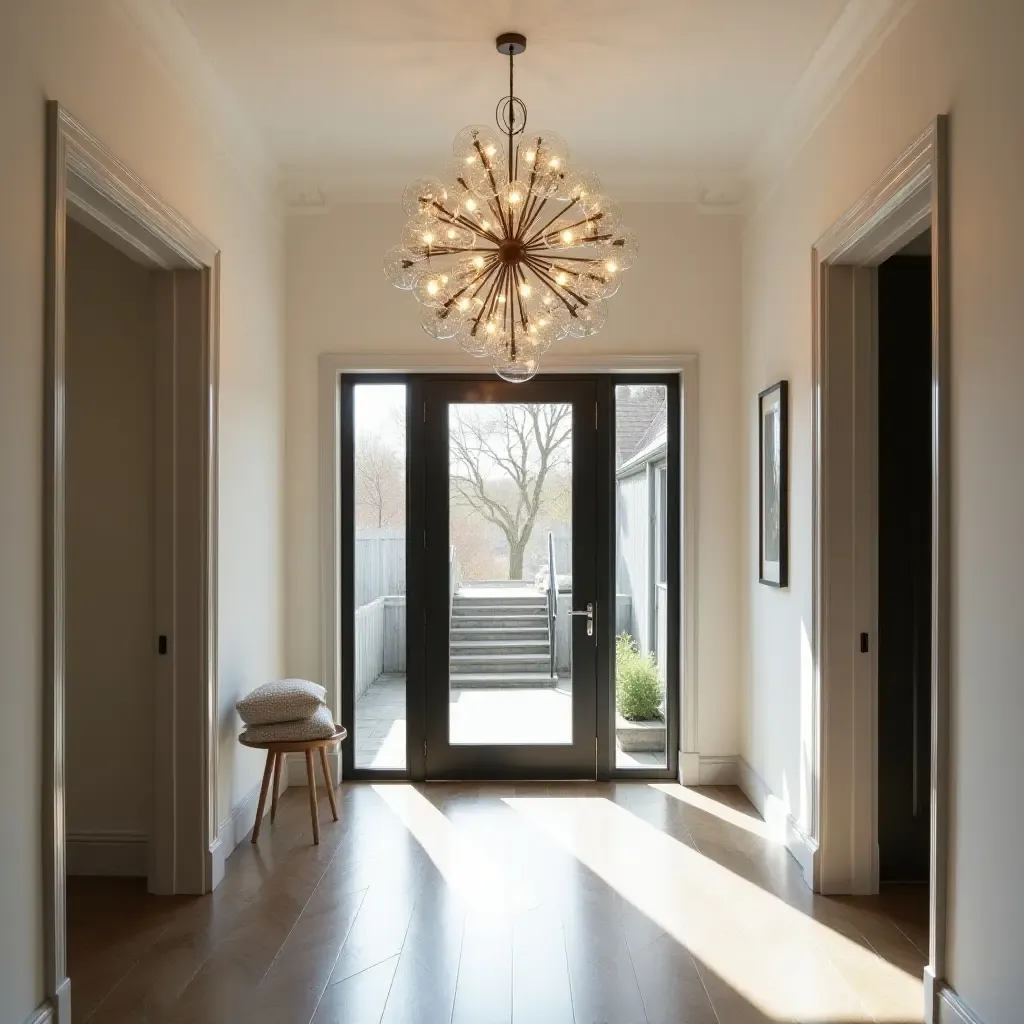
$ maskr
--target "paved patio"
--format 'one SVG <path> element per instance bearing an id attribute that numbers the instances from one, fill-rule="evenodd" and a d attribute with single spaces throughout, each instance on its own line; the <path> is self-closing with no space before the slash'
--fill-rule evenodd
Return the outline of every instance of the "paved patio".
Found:
<path id="1" fill-rule="evenodd" d="M 566 680 L 553 687 L 513 689 L 452 689 L 451 694 L 451 742 L 494 745 L 526 743 L 562 743 L 571 741 L 571 688 Z M 405 674 L 385 674 L 378 678 L 357 701 L 354 741 L 357 745 L 355 761 L 357 768 L 400 769 L 405 767 L 406 735 Z M 626 753 L 616 750 L 616 763 L 619 768 L 664 766 L 664 753 Z"/>

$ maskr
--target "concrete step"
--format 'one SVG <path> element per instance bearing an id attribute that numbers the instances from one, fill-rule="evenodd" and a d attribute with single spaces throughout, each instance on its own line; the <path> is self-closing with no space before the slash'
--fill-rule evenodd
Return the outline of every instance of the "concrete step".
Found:
<path id="1" fill-rule="evenodd" d="M 533 601 L 485 600 L 471 600 L 455 598 L 452 603 L 453 610 L 498 610 L 503 611 L 507 610 L 528 611 L 535 613 L 546 611 L 547 607 L 546 600 Z"/>
<path id="2" fill-rule="evenodd" d="M 549 641 L 545 638 L 532 640 L 512 639 L 497 641 L 458 641 L 454 639 L 450 642 L 450 655 L 500 656 L 504 653 L 513 654 L 542 654 L 547 655 L 549 651 Z"/>
<path id="3" fill-rule="evenodd" d="M 497 689 L 520 688 L 545 688 L 554 687 L 559 680 L 551 678 L 546 672 L 508 672 L 483 674 L 473 673 L 453 673 L 450 678 L 450 684 L 452 689 Z"/>
<path id="4" fill-rule="evenodd" d="M 495 641 L 503 643 L 507 641 L 527 640 L 548 642 L 548 631 L 546 627 L 480 628 L 464 628 L 452 626 L 450 637 L 452 642 L 487 641 Z"/>
<path id="5" fill-rule="evenodd" d="M 452 614 L 451 630 L 472 629 L 511 629 L 520 628 L 547 629 L 547 617 L 543 615 L 488 615 L 472 613 L 467 615 Z"/>
<path id="6" fill-rule="evenodd" d="M 449 659 L 450 671 L 453 676 L 462 673 L 477 674 L 546 672 L 549 668 L 550 662 L 549 653 L 525 653 L 484 655 L 478 653 L 450 655 Z"/>

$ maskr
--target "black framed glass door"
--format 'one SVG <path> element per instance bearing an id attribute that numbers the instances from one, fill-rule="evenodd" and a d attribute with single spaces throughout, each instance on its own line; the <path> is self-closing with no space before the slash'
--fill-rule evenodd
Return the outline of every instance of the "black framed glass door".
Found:
<path id="1" fill-rule="evenodd" d="M 515 385 L 491 379 L 430 380 L 423 383 L 424 519 L 423 595 L 425 607 L 425 773 L 427 778 L 595 778 L 597 773 L 597 677 L 600 644 L 608 641 L 599 598 L 598 538 L 602 504 L 598 501 L 597 383 L 592 380 L 550 378 Z"/>

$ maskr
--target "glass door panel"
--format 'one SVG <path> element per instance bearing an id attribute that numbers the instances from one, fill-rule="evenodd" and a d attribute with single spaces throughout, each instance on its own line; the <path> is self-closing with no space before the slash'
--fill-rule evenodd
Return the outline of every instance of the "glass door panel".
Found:
<path id="1" fill-rule="evenodd" d="M 677 436 L 678 392 L 662 384 L 641 381 L 615 385 L 614 398 L 614 546 L 615 552 L 614 769 L 634 771 L 667 770 L 671 767 L 678 687 L 678 608 L 679 528 Z"/>
<path id="2" fill-rule="evenodd" d="M 516 385 L 488 382 L 435 382 L 426 389 L 428 623 L 427 689 L 428 777 L 593 777 L 595 773 L 595 685 L 597 630 L 585 607 L 595 605 L 595 388 L 591 383 L 547 381 Z"/>
<path id="3" fill-rule="evenodd" d="M 353 450 L 351 484 L 353 499 L 354 536 L 352 549 L 353 611 L 350 678 L 354 693 L 354 728 L 350 728 L 354 767 L 358 770 L 405 770 L 406 762 L 407 701 L 406 696 L 406 426 L 407 386 L 399 383 L 357 383 L 352 389 Z"/>

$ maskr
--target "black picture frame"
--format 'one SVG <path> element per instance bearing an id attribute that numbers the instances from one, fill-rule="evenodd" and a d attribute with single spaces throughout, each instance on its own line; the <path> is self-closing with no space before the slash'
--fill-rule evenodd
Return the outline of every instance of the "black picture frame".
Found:
<path id="1" fill-rule="evenodd" d="M 759 529 L 758 542 L 759 564 L 759 583 L 777 588 L 788 588 L 789 477 L 788 468 L 788 381 L 782 379 L 758 394 L 758 481 Z"/>

